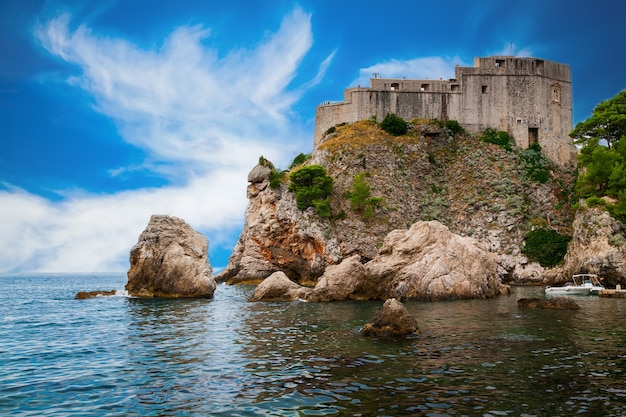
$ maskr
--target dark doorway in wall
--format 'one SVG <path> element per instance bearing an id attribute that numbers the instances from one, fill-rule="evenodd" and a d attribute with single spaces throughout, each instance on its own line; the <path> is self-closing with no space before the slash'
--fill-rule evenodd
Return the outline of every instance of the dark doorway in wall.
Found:
<path id="1" fill-rule="evenodd" d="M 539 134 L 538 132 L 538 128 L 528 128 L 529 145 L 530 145 L 534 143 L 538 143 L 538 138 Z"/>

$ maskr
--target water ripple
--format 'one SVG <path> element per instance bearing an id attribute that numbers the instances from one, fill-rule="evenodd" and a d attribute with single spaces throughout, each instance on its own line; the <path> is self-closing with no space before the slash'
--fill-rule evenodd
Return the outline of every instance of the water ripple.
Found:
<path id="1" fill-rule="evenodd" d="M 623 300 L 590 298 L 581 301 L 581 313 L 517 310 L 516 296 L 445 303 L 411 302 L 404 304 L 417 319 L 423 332 L 418 336 L 390 341 L 360 337 L 357 330 L 379 310 L 380 302 L 310 303 L 247 303 L 252 287 L 219 286 L 213 300 L 147 300 L 116 296 L 77 301 L 72 298 L 77 291 L 123 287 L 124 275 L 40 275 L 2 277 L 3 291 L 0 296 L 0 415 L 22 416 L 203 416 L 402 415 L 565 416 L 574 414 L 616 416 L 626 415 L 626 392 L 623 388 L 623 370 L 626 366 L 626 335 L 618 323 L 625 310 Z M 515 289 L 527 297 L 535 289 Z M 602 316 L 602 326 L 590 318 Z"/>

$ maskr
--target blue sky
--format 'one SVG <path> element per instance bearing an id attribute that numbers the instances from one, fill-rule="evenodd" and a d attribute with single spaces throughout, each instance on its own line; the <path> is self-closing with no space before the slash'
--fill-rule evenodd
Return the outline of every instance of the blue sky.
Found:
<path id="1" fill-rule="evenodd" d="M 243 226 L 248 173 L 262 154 L 280 167 L 287 167 L 296 154 L 311 152 L 315 106 L 326 100 L 341 100 L 345 87 L 368 84 L 369 76 L 376 71 L 384 77 L 452 78 L 455 65 L 472 66 L 474 56 L 505 55 L 532 56 L 569 64 L 572 68 L 575 123 L 588 117 L 595 105 L 625 89 L 624 70 L 626 66 L 625 33 L 622 25 L 625 6 L 613 1 L 437 1 L 318 1 L 104 0 L 94 1 L 0 0 L 0 272 L 44 271 L 49 272 L 127 271 L 129 251 L 153 213 L 176 215 L 209 238 L 211 264 L 217 269 L 223 268 Z"/>

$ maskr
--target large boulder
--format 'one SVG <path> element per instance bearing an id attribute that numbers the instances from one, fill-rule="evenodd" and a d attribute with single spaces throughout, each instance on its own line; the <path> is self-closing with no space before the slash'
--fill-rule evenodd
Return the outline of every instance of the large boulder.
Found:
<path id="1" fill-rule="evenodd" d="M 498 276 L 496 255 L 488 251 L 474 239 L 451 233 L 447 227 L 437 221 L 414 223 L 409 230 L 395 230 L 388 234 L 378 256 L 365 265 L 370 280 L 379 286 L 379 292 L 375 298 L 420 299 L 438 300 L 443 299 L 488 298 L 508 292 L 508 286 L 503 285 Z"/>
<path id="2" fill-rule="evenodd" d="M 412 334 L 418 332 L 418 325 L 416 319 L 411 316 L 401 302 L 393 298 L 385 301 L 381 310 L 373 322 L 367 324 L 360 329 L 360 333 L 366 336 L 399 336 Z"/>
<path id="3" fill-rule="evenodd" d="M 355 255 L 345 259 L 338 265 L 329 265 L 309 296 L 310 301 L 332 301 L 369 299 L 373 291 L 368 291 L 367 288 L 368 281 L 367 272 L 361 261 L 360 255 Z"/>
<path id="4" fill-rule="evenodd" d="M 208 257 L 208 242 L 206 238 L 187 224 L 182 219 L 165 215 L 152 215 L 146 228 L 139 237 L 137 244 L 132 247 L 130 254 L 130 268 L 128 272 L 128 281 L 125 287 L 130 296 L 140 297 L 186 298 L 190 297 L 205 298 L 212 297 L 216 287 Z"/>
<path id="5" fill-rule="evenodd" d="M 263 282 L 257 286 L 249 301 L 293 301 L 306 298 L 311 290 L 300 285 L 292 281 L 282 272 L 278 271 L 263 280 Z"/>
<path id="6" fill-rule="evenodd" d="M 626 247 L 623 243 L 625 232 L 621 224 L 606 211 L 599 208 L 578 210 L 573 226 L 574 230 L 572 240 L 569 244 L 563 267 L 564 280 L 569 280 L 571 275 L 582 272 L 598 274 L 605 279 L 605 284 L 611 285 L 626 284 Z"/>

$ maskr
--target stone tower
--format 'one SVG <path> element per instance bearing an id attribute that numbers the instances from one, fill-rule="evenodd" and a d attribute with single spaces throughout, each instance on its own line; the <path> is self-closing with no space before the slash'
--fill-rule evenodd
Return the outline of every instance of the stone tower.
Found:
<path id="1" fill-rule="evenodd" d="M 455 67 L 455 78 L 444 80 L 424 80 L 372 78 L 369 86 L 345 89 L 343 102 L 323 104 L 317 107 L 314 137 L 314 148 L 322 144 L 324 132 L 329 128 L 343 122 L 354 122 L 375 116 L 380 121 L 389 113 L 394 113 L 406 120 L 422 118 L 458 121 L 469 132 L 479 132 L 487 128 L 507 131 L 516 141 L 517 146 L 525 149 L 532 143 L 540 144 L 545 155 L 562 166 L 575 161 L 576 149 L 568 135 L 572 129 L 572 99 L 570 66 L 537 58 L 522 58 L 507 56 L 476 57 L 473 67 Z"/>

